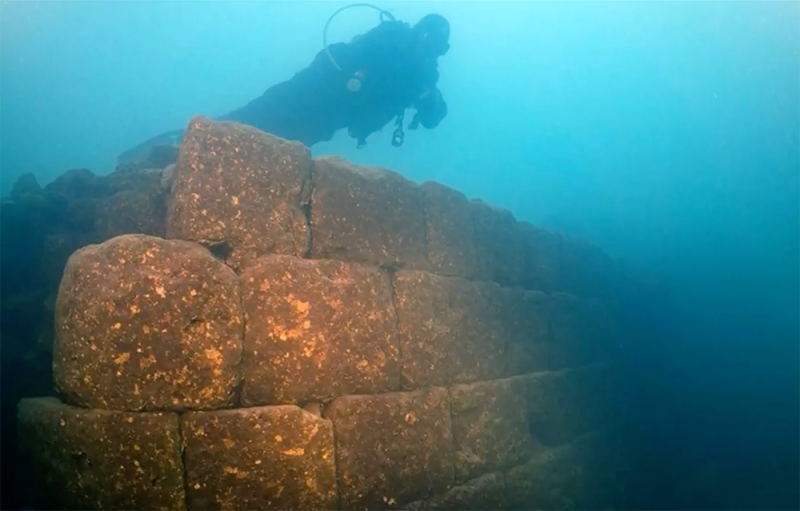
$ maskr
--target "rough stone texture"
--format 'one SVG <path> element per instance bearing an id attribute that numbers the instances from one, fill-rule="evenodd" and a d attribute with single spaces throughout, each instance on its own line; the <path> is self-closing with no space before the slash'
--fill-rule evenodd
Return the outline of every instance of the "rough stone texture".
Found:
<path id="1" fill-rule="evenodd" d="M 165 237 L 166 213 L 166 196 L 160 185 L 161 172 L 152 171 L 144 173 L 133 173 L 132 177 L 122 174 L 117 176 L 115 181 L 110 182 L 112 186 L 122 190 L 103 200 L 99 210 L 96 222 L 96 229 L 101 240 L 106 240 L 124 234 L 144 234 L 160 237 Z M 134 186 L 129 185 L 125 180 L 138 178 Z"/>
<path id="2" fill-rule="evenodd" d="M 505 369 L 505 327 L 502 307 L 503 290 L 495 284 L 469 281 L 453 277 L 443 277 L 416 271 L 400 271 L 395 274 L 394 285 L 403 365 L 403 387 L 408 389 L 492 379 L 502 377 Z"/>
<path id="3" fill-rule="evenodd" d="M 534 436 L 544 445 L 553 446 L 568 442 L 583 434 L 599 428 L 608 427 L 619 424 L 625 411 L 624 390 L 621 386 L 621 367 L 617 364 L 598 364 L 583 368 L 521 376 L 514 379 L 524 392 L 527 412 L 527 421 Z"/>
<path id="4" fill-rule="evenodd" d="M 447 493 L 432 498 L 426 501 L 417 501 L 404 509 L 412 510 L 469 511 L 498 510 L 507 509 L 505 495 L 505 486 L 504 477 L 501 472 L 487 474 L 450 489 Z"/>
<path id="5" fill-rule="evenodd" d="M 491 206 L 477 199 L 472 199 L 471 206 L 475 232 L 475 242 L 477 250 L 479 269 L 479 277 L 483 280 L 489 280 L 504 286 L 517 286 L 522 284 L 525 267 L 525 255 L 519 228 L 513 215 L 508 210 Z"/>
<path id="6" fill-rule="evenodd" d="M 332 423 L 289 405 L 211 412 L 191 412 L 183 415 L 182 426 L 184 438 L 188 501 L 188 508 L 195 510 L 218 509 L 338 509 Z"/>
<path id="7" fill-rule="evenodd" d="M 584 509 L 618 509 L 622 507 L 625 490 L 621 477 L 627 469 L 623 460 L 622 445 L 618 440 L 600 432 L 583 435 L 573 443 L 545 451 L 526 464 L 510 470 L 505 474 L 506 492 L 510 509 L 557 509 L 561 510 Z"/>
<path id="8" fill-rule="evenodd" d="M 309 246 L 309 232 L 306 211 L 309 202 L 312 161 L 309 151 L 299 143 L 289 142 L 244 125 L 228 122 L 214 122 L 198 115 L 190 121 L 180 152 L 168 208 L 167 237 L 195 241 L 212 248 L 234 268 L 241 269 L 258 257 L 272 253 L 305 255 Z"/>
<path id="9" fill-rule="evenodd" d="M 52 398 L 22 399 L 18 407 L 18 427 L 23 458 L 29 465 L 31 475 L 38 484 L 36 495 L 40 509 L 132 509 L 177 510 L 186 509 L 178 416 L 170 413 L 134 413 L 79 409 L 65 405 Z"/>
<path id="10" fill-rule="evenodd" d="M 523 252 L 524 262 L 521 285 L 526 289 L 537 290 L 549 293 L 562 290 L 561 275 L 561 238 L 555 234 L 543 229 L 534 226 L 526 222 L 519 222 L 517 226 L 521 240 L 521 245 Z"/>
<path id="11" fill-rule="evenodd" d="M 478 276 L 479 271 L 475 238 L 475 229 L 470 202 L 464 194 L 440 184 L 428 181 L 420 185 L 424 195 L 424 201 L 430 271 L 442 275 L 449 275 L 470 278 Z"/>
<path id="12" fill-rule="evenodd" d="M 549 296 L 539 291 L 528 291 L 517 288 L 512 289 L 505 289 L 500 306 L 504 314 L 504 334 L 506 341 L 506 375 L 511 376 L 547 370 L 549 366 L 550 354 L 553 348 L 550 332 L 550 311 Z"/>
<path id="13" fill-rule="evenodd" d="M 550 310 L 550 340 L 552 344 L 549 350 L 548 370 L 559 370 L 564 368 L 579 367 L 612 359 L 618 357 L 621 337 L 619 318 L 616 308 L 613 303 L 600 301 L 595 299 L 587 299 L 564 293 L 555 293 L 549 296 Z"/>
<path id="14" fill-rule="evenodd" d="M 492 471 L 509 467 L 523 462 L 539 447 L 530 434 L 527 418 L 524 390 L 514 379 L 503 379 L 494 381 L 452 386 L 449 390 L 454 443 L 456 451 L 455 468 L 456 482 L 462 482 Z"/>
<path id="15" fill-rule="evenodd" d="M 453 481 L 453 443 L 447 390 L 436 387 L 427 390 L 407 393 L 394 393 L 372 396 L 348 396 L 336 399 L 326 411 L 326 416 L 334 423 L 340 503 L 342 509 L 395 509 L 430 496 L 445 493 Z"/>
<path id="16" fill-rule="evenodd" d="M 340 158 L 328 157 L 315 160 L 314 175 L 314 185 L 311 210 L 311 225 L 313 238 L 312 257 L 317 258 L 341 259 L 401 268 L 406 267 L 421 269 L 427 267 L 427 252 L 423 194 L 419 187 L 395 172 L 381 168 L 355 166 Z"/>
<path id="17" fill-rule="evenodd" d="M 345 394 L 370 394 L 400 390 L 400 354 L 390 280 L 387 274 L 374 267 L 331 260 L 312 261 L 289 256 L 270 256 L 259 260 L 241 275 L 243 297 L 246 319 L 243 401 L 244 405 L 298 403 L 311 400 L 324 401 Z"/>
<path id="18" fill-rule="evenodd" d="M 54 354 L 54 376 L 57 387 L 75 404 L 94 408 L 127 410 L 183 408 L 207 409 L 231 405 L 240 379 L 238 366 L 241 356 L 244 324 L 236 275 L 197 244 L 181 241 L 169 241 L 142 235 L 126 235 L 78 250 L 69 260 L 60 288 L 56 308 L 56 340 Z"/>

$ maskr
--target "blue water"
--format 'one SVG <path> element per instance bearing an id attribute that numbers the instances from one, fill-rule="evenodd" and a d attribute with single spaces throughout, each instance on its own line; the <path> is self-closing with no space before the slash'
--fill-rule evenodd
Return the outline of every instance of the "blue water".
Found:
<path id="1" fill-rule="evenodd" d="M 452 25 L 451 51 L 440 60 L 441 86 L 450 113 L 438 128 L 407 133 L 404 147 L 390 147 L 391 126 L 368 139 L 369 145 L 359 151 L 345 132 L 314 148 L 315 155 L 338 154 L 351 160 L 393 168 L 415 181 L 435 180 L 511 210 L 516 217 L 589 239 L 672 291 L 660 312 L 641 318 L 655 334 L 631 353 L 641 364 L 642 378 L 654 391 L 651 434 L 676 450 L 655 453 L 674 467 L 713 462 L 729 484 L 715 483 L 693 493 L 673 488 L 661 505 L 692 508 L 793 506 L 797 501 L 800 272 L 800 8 L 798 2 L 375 2 L 409 23 L 432 11 L 445 15 Z M 322 29 L 329 15 L 346 2 L 27 2 L 0 3 L 0 190 L 4 197 L 19 174 L 32 170 L 43 185 L 68 168 L 87 167 L 102 175 L 113 171 L 116 155 L 142 140 L 185 124 L 193 114 L 220 115 L 240 106 L 308 64 L 322 47 Z M 346 11 L 331 25 L 330 40 L 345 41 L 377 24 L 376 13 L 367 9 Z M 690 475 L 674 473 L 674 486 Z"/>

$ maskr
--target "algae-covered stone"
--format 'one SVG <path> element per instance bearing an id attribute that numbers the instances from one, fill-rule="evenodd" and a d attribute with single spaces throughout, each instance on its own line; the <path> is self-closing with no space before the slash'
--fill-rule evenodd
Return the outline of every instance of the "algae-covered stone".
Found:
<path id="1" fill-rule="evenodd" d="M 517 286 L 522 284 L 525 267 L 524 248 L 521 235 L 514 216 L 508 210 L 491 206 L 477 199 L 472 199 L 471 205 L 475 231 L 475 239 L 480 279 L 493 281 L 505 286 Z"/>
<path id="2" fill-rule="evenodd" d="M 313 258 L 328 258 L 371 263 L 385 266 L 423 268 L 427 267 L 427 253 L 423 195 L 419 187 L 395 172 L 381 168 L 355 166 L 340 158 L 328 157 L 315 160 L 314 173 L 314 185 L 311 209 L 311 224 L 313 236 L 312 251 Z"/>
<path id="3" fill-rule="evenodd" d="M 240 377 L 238 364 L 241 358 L 244 326 L 236 275 L 199 245 L 183 241 L 170 241 L 142 235 L 126 235 L 78 250 L 69 259 L 60 288 L 56 308 L 56 335 L 53 366 L 56 385 L 72 403 L 93 408 L 134 410 L 149 409 L 215 408 L 232 405 Z"/>
<path id="4" fill-rule="evenodd" d="M 286 141 L 248 126 L 230 122 L 216 122 L 200 116 L 191 119 L 181 147 L 168 208 L 167 237 L 195 241 L 214 248 L 233 268 L 242 268 L 258 257 L 273 253 L 303 255 L 308 251 L 309 233 L 306 211 L 309 202 L 312 161 L 309 150 L 299 143 Z"/>
<path id="5" fill-rule="evenodd" d="M 455 469 L 457 482 L 462 482 L 493 471 L 518 464 L 530 456 L 538 446 L 530 434 L 527 418 L 524 390 L 516 380 L 504 379 L 494 381 L 473 383 L 466 385 L 455 385 L 449 389 L 451 408 L 454 443 L 456 451 Z"/>
<path id="6" fill-rule="evenodd" d="M 369 394 L 399 390 L 400 380 L 399 342 L 396 330 L 396 320 L 389 277 L 376 267 L 330 260 L 308 260 L 287 256 L 269 256 L 261 259 L 241 275 L 246 320 L 243 401 L 246 405 L 265 404 L 300 403 L 311 400 L 324 401 L 344 394 Z"/>
<path id="7" fill-rule="evenodd" d="M 126 509 L 185 510 L 184 483 L 178 415 L 171 413 L 136 413 L 81 409 L 65 405 L 52 398 L 22 399 L 18 407 L 18 421 L 20 445 L 24 458 L 29 465 L 39 509 Z"/>
<path id="8" fill-rule="evenodd" d="M 185 457 L 189 510 L 219 509 L 338 509 L 332 423 L 293 406 L 286 405 L 211 412 L 191 412 L 183 415 L 182 424 L 185 446 Z"/>
<path id="9" fill-rule="evenodd" d="M 431 271 L 438 274 L 466 277 L 474 277 L 479 274 L 475 236 L 475 229 L 470 202 L 463 193 L 434 182 L 427 181 L 420 186 L 424 194 L 425 216 L 427 229 L 428 259 Z"/>
<path id="10" fill-rule="evenodd" d="M 500 472 L 487 474 L 454 487 L 443 495 L 437 496 L 425 502 L 417 509 L 444 511 L 476 511 L 509 509 L 506 504 L 504 475 Z"/>
<path id="11" fill-rule="evenodd" d="M 325 416 L 334 423 L 340 502 L 342 509 L 397 509 L 418 500 L 444 493 L 453 482 L 453 446 L 447 390 L 437 387 L 423 391 L 385 394 L 372 396 L 347 396 L 336 399 L 326 410 Z"/>
<path id="12" fill-rule="evenodd" d="M 453 277 L 443 277 L 416 271 L 400 271 L 395 274 L 394 283 L 403 365 L 403 387 L 409 389 L 420 388 L 428 386 L 490 379 L 503 377 L 505 363 L 505 335 L 503 290 L 496 284 L 470 281 Z"/>

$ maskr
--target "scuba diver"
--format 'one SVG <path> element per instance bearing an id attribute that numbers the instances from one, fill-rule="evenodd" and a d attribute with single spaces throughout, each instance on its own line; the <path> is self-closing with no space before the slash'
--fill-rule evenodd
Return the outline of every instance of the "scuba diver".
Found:
<path id="1" fill-rule="evenodd" d="M 332 138 L 337 131 L 346 128 L 359 147 L 363 147 L 369 135 L 380 130 L 394 118 L 396 127 L 392 139 L 392 145 L 399 148 L 404 142 L 403 122 L 406 109 L 412 108 L 416 110 L 408 129 L 415 130 L 421 125 L 427 129 L 435 128 L 447 114 L 447 106 L 437 86 L 439 76 L 437 59 L 449 51 L 450 25 L 444 17 L 434 14 L 426 15 L 413 26 L 395 19 L 390 13 L 368 4 L 352 4 L 340 9 L 330 17 L 323 33 L 324 47 L 311 64 L 288 80 L 270 87 L 264 94 L 242 107 L 215 119 L 246 124 L 285 139 L 298 141 L 309 147 Z M 344 9 L 365 6 L 378 10 L 382 16 L 378 26 L 346 43 L 327 44 L 327 28 L 336 15 Z M 118 157 L 119 163 L 133 163 L 146 159 L 155 148 L 166 145 L 173 146 L 180 144 L 184 130 L 175 130 L 146 141 Z"/>

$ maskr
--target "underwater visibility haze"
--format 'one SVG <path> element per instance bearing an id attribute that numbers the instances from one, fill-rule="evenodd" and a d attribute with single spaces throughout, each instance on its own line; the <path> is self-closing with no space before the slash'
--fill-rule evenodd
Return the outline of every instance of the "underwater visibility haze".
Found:
<path id="1" fill-rule="evenodd" d="M 338 155 L 354 163 L 389 168 L 417 183 L 433 180 L 513 213 L 517 220 L 593 242 L 649 286 L 650 292 L 630 313 L 638 335 L 619 347 L 630 369 L 637 402 L 629 419 L 634 450 L 626 508 L 637 509 L 799 509 L 800 493 L 800 2 L 759 1 L 507 2 L 500 1 L 372 2 L 411 25 L 432 12 L 450 21 L 449 51 L 438 59 L 439 87 L 448 111 L 436 128 L 407 131 L 402 147 L 392 147 L 393 122 L 369 136 L 361 149 L 345 130 L 311 148 L 314 157 Z M 323 48 L 323 30 L 331 15 L 349 2 L 96 1 L 22 2 L 0 2 L 0 191 L 5 200 L 22 174 L 32 173 L 42 187 L 66 171 L 83 167 L 103 176 L 115 171 L 117 156 L 143 141 L 170 130 L 186 128 L 192 116 L 219 117 L 242 106 L 309 65 Z M 31 506 L 19 489 L 24 477 L 16 450 L 15 416 L 18 399 L 51 393 L 48 352 L 30 354 L 37 339 L 18 340 L 6 330 L 2 338 L 2 508 Z M 343 10 L 330 24 L 328 40 L 344 43 L 378 25 L 378 13 L 369 8 Z M 8 246 L 3 246 L 3 280 L 13 280 Z M 3 287 L 3 308 L 18 298 Z M 9 229 L 2 243 L 15 243 Z"/>

